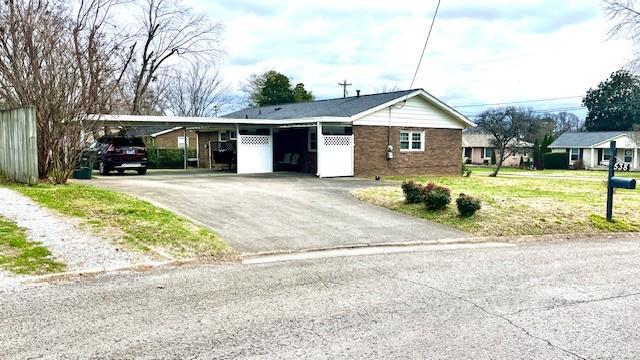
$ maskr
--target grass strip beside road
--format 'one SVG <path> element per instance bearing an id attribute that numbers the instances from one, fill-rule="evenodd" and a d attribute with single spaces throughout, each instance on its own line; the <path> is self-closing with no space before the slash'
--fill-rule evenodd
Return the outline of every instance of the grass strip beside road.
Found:
<path id="1" fill-rule="evenodd" d="M 234 251 L 215 233 L 167 210 L 156 207 L 150 203 L 124 194 L 87 185 L 72 184 L 64 185 L 43 185 L 34 186 L 8 185 L 14 190 L 30 198 L 39 204 L 64 214 L 82 219 L 100 236 L 106 239 L 111 239 L 131 249 L 148 253 L 167 253 L 176 258 L 199 257 L 226 257 L 234 255 Z"/>
<path id="2" fill-rule="evenodd" d="M 606 197 L 606 181 L 590 181 L 551 177 L 499 176 L 493 179 L 483 172 L 474 172 L 470 178 L 417 176 L 409 177 L 389 177 L 384 179 L 398 182 L 396 186 L 378 187 L 354 190 L 353 195 L 358 199 L 402 213 L 449 225 L 466 232 L 481 236 L 508 236 L 554 234 L 624 232 L 640 232 L 640 191 L 632 190 L 616 190 L 614 204 L 614 223 L 604 221 Z M 446 210 L 439 212 L 430 212 L 425 210 L 423 204 L 406 204 L 399 183 L 407 178 L 423 184 L 432 182 L 449 187 L 452 192 L 452 202 Z M 482 200 L 482 209 L 471 218 L 458 217 L 455 200 L 459 192 L 478 197 Z"/>
<path id="3" fill-rule="evenodd" d="M 17 224 L 5 218 L 0 216 L 0 268 L 13 273 L 27 275 L 39 275 L 64 271 L 66 265 L 54 259 L 50 251 L 39 243 L 28 239 L 25 230 L 17 226 Z"/>

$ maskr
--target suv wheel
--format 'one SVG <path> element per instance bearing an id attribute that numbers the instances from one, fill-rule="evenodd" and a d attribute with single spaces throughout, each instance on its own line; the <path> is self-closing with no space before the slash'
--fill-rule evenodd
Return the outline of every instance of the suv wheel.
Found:
<path id="1" fill-rule="evenodd" d="M 100 175 L 108 175 L 109 171 L 107 167 L 106 166 L 102 160 L 99 164 L 99 171 Z"/>
<path id="2" fill-rule="evenodd" d="M 145 175 L 147 173 L 147 169 L 141 169 L 136 171 L 139 173 L 137 174 L 141 175 Z"/>

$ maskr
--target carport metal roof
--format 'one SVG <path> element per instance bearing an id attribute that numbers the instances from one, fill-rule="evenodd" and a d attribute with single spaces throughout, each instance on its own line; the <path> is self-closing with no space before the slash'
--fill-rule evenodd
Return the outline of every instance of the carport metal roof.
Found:
<path id="1" fill-rule="evenodd" d="M 320 117 L 293 119 L 283 119 L 279 120 L 269 119 L 252 119 L 246 118 L 242 119 L 203 117 L 158 116 L 132 115 L 94 115 L 90 118 L 105 125 L 134 126 L 155 126 L 178 127 L 203 127 L 226 126 L 250 126 L 261 125 L 278 126 L 300 124 L 335 123 L 350 123 L 352 119 L 341 117 Z"/>

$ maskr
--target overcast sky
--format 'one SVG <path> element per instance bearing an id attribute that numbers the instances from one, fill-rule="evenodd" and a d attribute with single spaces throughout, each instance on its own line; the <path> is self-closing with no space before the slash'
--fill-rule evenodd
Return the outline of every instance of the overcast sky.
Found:
<path id="1" fill-rule="evenodd" d="M 611 73 L 627 63 L 632 54 L 631 43 L 624 40 L 608 39 L 607 32 L 611 25 L 603 13 L 600 0 L 540 0 L 536 1 L 488 0 L 474 2 L 461 0 L 443 0 L 428 49 L 414 88 L 423 88 L 452 106 L 577 96 L 582 96 L 588 88 L 594 87 Z M 438 0 L 405 0 L 383 1 L 361 0 L 282 0 L 266 2 L 259 0 L 221 0 L 206 2 L 192 0 L 192 6 L 225 24 L 224 47 L 226 52 L 222 72 L 235 90 L 249 74 L 274 69 L 287 75 L 296 83 L 301 81 L 320 99 L 340 97 L 342 89 L 337 85 L 343 78 L 354 84 L 349 90 L 354 95 L 356 88 L 370 94 L 384 85 L 408 89 Z M 537 109 L 551 109 L 579 105 L 580 98 L 530 104 Z M 469 115 L 477 114 L 482 108 L 459 108 Z"/>

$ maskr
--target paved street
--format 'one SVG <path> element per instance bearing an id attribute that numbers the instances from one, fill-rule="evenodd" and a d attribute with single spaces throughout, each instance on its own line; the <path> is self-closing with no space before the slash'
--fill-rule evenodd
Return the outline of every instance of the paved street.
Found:
<path id="1" fill-rule="evenodd" d="M 613 241 L 605 242 L 576 242 L 521 245 L 456 245 L 401 249 L 378 255 L 347 256 L 276 262 L 269 258 L 252 259 L 252 264 L 189 266 L 114 275 L 8 291 L 0 295 L 0 358 L 146 358 L 293 359 L 366 358 L 370 359 L 429 358 L 455 359 L 522 358 L 637 358 L 640 348 L 640 241 Z"/>
<path id="2" fill-rule="evenodd" d="M 450 227 L 397 213 L 361 202 L 349 194 L 352 189 L 380 185 L 375 181 L 348 178 L 340 179 L 319 179 L 315 177 L 295 174 L 275 174 L 247 176 L 214 176 L 209 173 L 151 172 L 145 176 L 113 176 L 99 177 L 89 183 L 134 195 L 148 200 L 191 218 L 214 229 L 236 250 L 247 253 L 326 248 L 349 245 L 359 245 L 441 239 L 463 238 L 465 234 Z"/>

